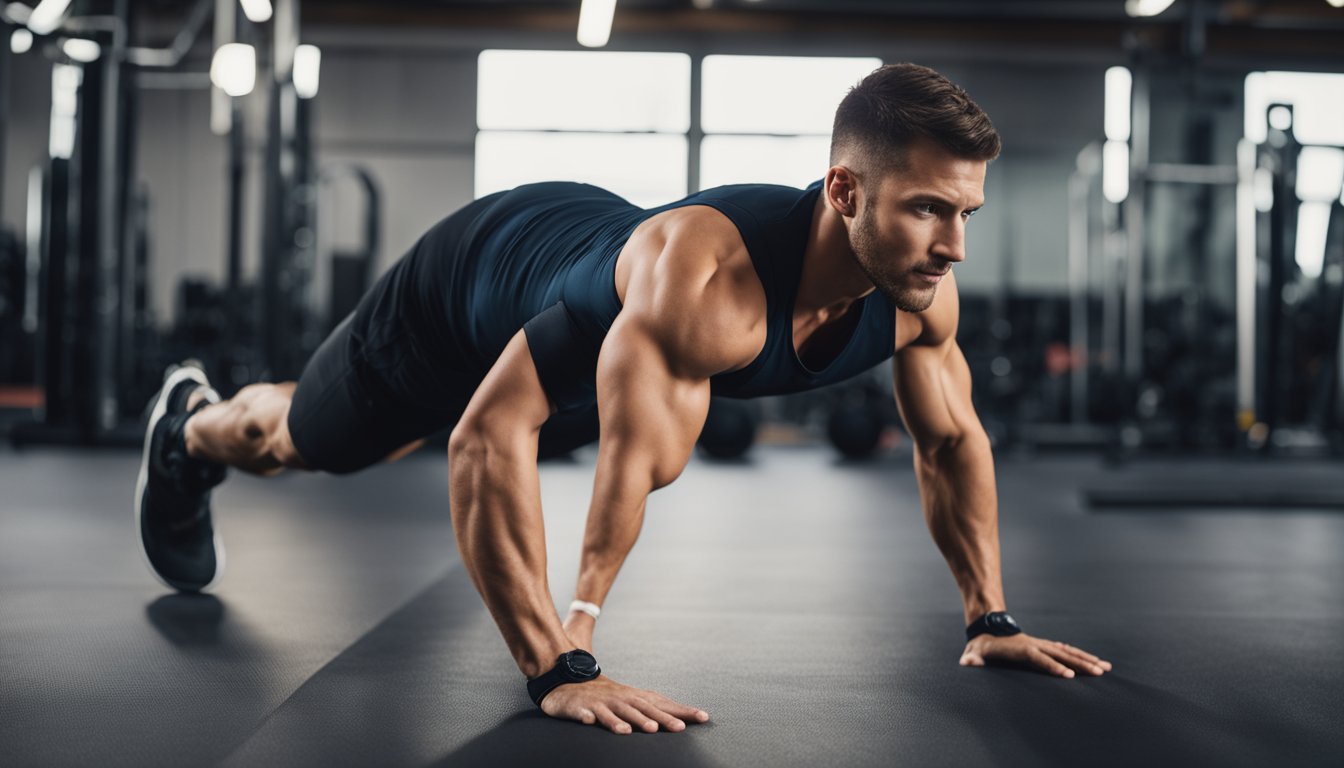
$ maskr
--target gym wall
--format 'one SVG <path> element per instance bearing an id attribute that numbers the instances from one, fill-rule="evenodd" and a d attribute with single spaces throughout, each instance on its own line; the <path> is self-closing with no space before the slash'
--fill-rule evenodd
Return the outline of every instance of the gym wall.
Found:
<path id="1" fill-rule="evenodd" d="M 702 41 L 658 38 L 627 41 L 624 49 L 788 55 L 874 55 L 886 61 L 914 60 L 935 67 L 960 84 L 988 111 L 1006 141 L 1003 156 L 992 166 L 986 188 L 988 203 L 969 229 L 969 261 L 959 269 L 959 285 L 967 292 L 1013 291 L 1063 294 L 1067 284 L 1067 179 L 1079 149 L 1102 134 L 1102 73 L 1120 60 L 1120 52 L 1101 52 L 1071 66 L 1008 54 L 886 44 L 860 47 L 837 40 L 763 42 L 759 39 L 716 37 L 711 49 Z M 323 48 L 321 91 L 312 103 L 318 165 L 355 161 L 372 169 L 382 187 L 384 226 L 380 246 L 380 269 L 398 258 L 430 224 L 471 198 L 473 183 L 477 53 L 487 47 L 573 49 L 570 36 L 535 33 L 474 35 L 434 30 L 380 30 L 367 34 L 306 26 L 303 38 Z M 225 270 L 226 142 L 208 131 L 209 95 L 203 90 L 143 92 L 136 171 L 151 191 L 156 316 L 162 324 L 172 322 L 173 285 L 188 272 L 221 281 Z M 26 172 L 44 153 L 50 106 L 50 65 L 38 56 L 15 57 L 13 116 L 5 185 L 4 220 L 22 230 Z M 259 238 L 261 104 L 249 104 L 249 182 L 244 208 L 244 264 L 249 273 L 256 263 Z M 358 215 L 352 195 L 325 201 L 322 236 L 344 243 L 357 239 Z"/>

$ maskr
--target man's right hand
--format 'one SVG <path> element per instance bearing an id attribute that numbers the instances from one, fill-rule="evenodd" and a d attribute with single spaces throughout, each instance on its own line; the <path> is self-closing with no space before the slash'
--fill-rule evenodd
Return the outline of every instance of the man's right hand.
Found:
<path id="1" fill-rule="evenodd" d="M 657 693 L 620 684 L 601 674 L 597 679 L 588 682 L 564 684 L 553 689 L 542 701 L 541 710 L 551 717 L 574 720 L 589 725 L 599 725 L 618 734 L 630 734 L 635 728 L 651 734 L 661 729 L 671 732 L 681 732 L 687 724 L 708 722 L 709 713 L 676 702 Z"/>
<path id="2" fill-rule="evenodd" d="M 595 620 L 588 614 L 578 611 L 571 611 L 563 624 L 564 631 L 570 640 L 577 647 L 587 651 L 593 654 L 593 634 L 595 626 Z"/>

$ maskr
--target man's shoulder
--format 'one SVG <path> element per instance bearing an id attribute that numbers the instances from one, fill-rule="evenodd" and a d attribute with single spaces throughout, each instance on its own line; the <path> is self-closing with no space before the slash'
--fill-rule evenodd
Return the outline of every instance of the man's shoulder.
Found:
<path id="1" fill-rule="evenodd" d="M 713 209 L 695 206 L 667 211 L 645 231 L 632 238 L 630 245 L 634 247 L 628 273 L 617 277 L 628 280 L 623 313 L 633 312 L 661 338 L 674 356 L 724 362 L 725 367 L 739 364 L 744 356 L 748 361 L 764 342 L 766 295 L 742 240 L 731 221 Z"/>
<path id="2" fill-rule="evenodd" d="M 663 271 L 685 278 L 695 273 L 708 278 L 750 266 L 750 260 L 744 240 L 736 225 L 722 212 L 712 207 L 703 205 L 687 205 L 658 213 L 646 220 L 631 237 L 631 244 L 636 248 L 648 252 L 663 263 Z"/>

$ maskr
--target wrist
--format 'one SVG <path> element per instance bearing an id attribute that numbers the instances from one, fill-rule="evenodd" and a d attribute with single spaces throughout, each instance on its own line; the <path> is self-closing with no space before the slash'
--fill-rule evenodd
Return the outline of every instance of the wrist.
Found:
<path id="1" fill-rule="evenodd" d="M 976 599 L 974 600 L 966 600 L 964 604 L 964 624 L 968 625 L 977 619 L 991 612 L 1002 612 L 1007 610 L 1005 601 L 1001 599 Z"/>
<path id="2" fill-rule="evenodd" d="M 574 599 L 569 606 L 569 612 L 572 614 L 576 612 L 585 614 L 595 620 L 600 616 L 601 608 L 598 604 L 580 599 Z"/>
<path id="3" fill-rule="evenodd" d="M 586 651 L 577 649 L 558 656 L 552 667 L 535 677 L 529 678 L 526 685 L 529 696 L 537 706 L 541 707 L 544 699 L 554 688 L 569 683 L 578 683 L 591 682 L 597 679 L 601 672 L 595 658 Z"/>
<path id="4" fill-rule="evenodd" d="M 574 643 L 566 636 L 562 636 L 560 640 L 542 645 L 532 647 L 516 658 L 519 669 L 526 678 L 531 679 L 541 675 L 555 666 L 557 658 L 569 651 L 575 650 Z"/>
<path id="5" fill-rule="evenodd" d="M 987 634 L 998 637 L 1007 637 L 1019 634 L 1023 631 L 1013 617 L 1005 611 L 992 611 L 977 618 L 968 625 L 965 631 L 966 638 L 968 642 L 981 635 Z"/>

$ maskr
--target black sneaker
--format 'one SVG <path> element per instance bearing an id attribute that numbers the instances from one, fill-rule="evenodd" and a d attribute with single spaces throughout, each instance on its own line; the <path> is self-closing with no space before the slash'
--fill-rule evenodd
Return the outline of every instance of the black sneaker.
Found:
<path id="1" fill-rule="evenodd" d="M 211 388 L 203 370 L 193 362 L 170 368 L 150 411 L 135 498 L 136 520 L 146 562 L 156 577 L 168 587 L 185 592 L 200 592 L 216 582 L 224 569 L 224 549 L 212 526 L 210 507 L 210 489 L 222 482 L 227 471 L 224 465 L 188 457 L 184 442 L 184 426 L 190 414 L 186 407 L 190 395 L 200 387 L 205 395 L 196 410 L 220 400 L 219 395 Z"/>

